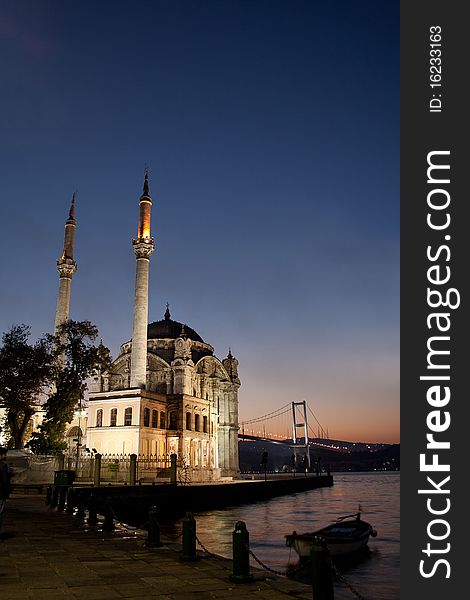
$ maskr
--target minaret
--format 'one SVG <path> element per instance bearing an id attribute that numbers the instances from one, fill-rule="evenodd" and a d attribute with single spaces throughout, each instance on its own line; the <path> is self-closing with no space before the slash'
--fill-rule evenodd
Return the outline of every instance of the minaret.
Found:
<path id="1" fill-rule="evenodd" d="M 146 384 L 147 349 L 148 305 L 148 286 L 150 257 L 154 250 L 154 240 L 150 236 L 150 217 L 152 201 L 149 195 L 148 173 L 146 169 L 142 196 L 139 202 L 139 221 L 137 238 L 132 240 L 133 249 L 136 256 L 136 272 L 134 306 L 133 332 L 132 337 L 131 365 L 130 388 L 145 388 Z"/>
<path id="2" fill-rule="evenodd" d="M 76 226 L 75 213 L 75 192 L 72 197 L 72 201 L 69 213 L 69 217 L 66 222 L 65 227 L 64 244 L 62 254 L 59 260 L 57 260 L 57 268 L 60 274 L 59 287 L 54 327 L 54 335 L 57 335 L 59 327 L 69 319 L 69 313 L 72 277 L 77 269 L 77 265 L 73 258 L 74 248 L 74 242 Z"/>

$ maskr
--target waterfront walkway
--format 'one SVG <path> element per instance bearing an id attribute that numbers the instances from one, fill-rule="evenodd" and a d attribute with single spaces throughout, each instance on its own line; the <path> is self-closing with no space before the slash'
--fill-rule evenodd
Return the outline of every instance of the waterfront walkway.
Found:
<path id="1" fill-rule="evenodd" d="M 89 527 L 70 515 L 46 507 L 43 495 L 14 493 L 8 503 L 4 529 L 13 536 L 0 542 L 0 600 L 48 600 L 67 599 L 82 600 L 139 599 L 158 598 L 162 600 L 207 599 L 221 598 L 285 600 L 289 598 L 312 599 L 311 587 L 254 569 L 255 582 L 248 584 L 232 584 L 229 579 L 232 569 L 232 561 L 204 556 L 198 561 L 191 563 L 179 562 L 179 542 L 162 539 L 165 544 L 162 548 L 146 548 L 144 532 L 134 532 L 118 526 L 112 533 L 101 532 L 100 527 Z M 352 593 L 339 589 L 334 599 L 352 600 Z"/>

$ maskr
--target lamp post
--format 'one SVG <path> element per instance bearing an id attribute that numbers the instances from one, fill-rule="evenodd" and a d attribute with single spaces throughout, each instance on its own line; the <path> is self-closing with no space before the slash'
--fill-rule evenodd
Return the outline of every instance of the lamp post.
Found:
<path id="1" fill-rule="evenodd" d="M 81 426 L 81 419 L 83 415 L 82 400 L 80 397 L 78 404 L 77 414 L 78 416 L 78 428 L 76 441 L 77 441 L 76 451 L 75 464 L 75 469 L 78 474 L 79 457 L 81 445 L 81 439 L 82 435 Z"/>
<path id="2" fill-rule="evenodd" d="M 261 465 L 263 466 L 264 470 L 264 479 L 266 482 L 267 478 L 267 470 L 268 456 L 268 452 L 263 450 L 261 460 Z"/>

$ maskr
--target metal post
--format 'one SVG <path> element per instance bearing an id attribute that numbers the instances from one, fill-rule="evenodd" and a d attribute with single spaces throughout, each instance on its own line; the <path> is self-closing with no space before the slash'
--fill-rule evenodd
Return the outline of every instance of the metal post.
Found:
<path id="1" fill-rule="evenodd" d="M 76 442 L 75 469 L 78 477 L 79 463 L 80 456 L 81 440 L 81 434 L 82 436 L 81 427 L 82 405 L 82 399 L 80 396 L 78 403 L 78 411 L 77 409 L 78 417 L 78 426 Z"/>
<path id="2" fill-rule="evenodd" d="M 102 456 L 100 453 L 96 453 L 94 457 L 94 465 L 93 480 L 93 484 L 97 486 L 101 485 L 100 484 L 101 466 L 101 460 Z"/>
<path id="3" fill-rule="evenodd" d="M 59 511 L 63 511 L 65 507 L 66 500 L 67 488 L 66 486 L 60 486 L 59 488 L 58 497 L 57 510 Z"/>
<path id="4" fill-rule="evenodd" d="M 233 573 L 230 577 L 230 581 L 237 583 L 248 583 L 253 581 L 253 576 L 250 572 L 249 555 L 249 532 L 247 531 L 246 524 L 242 521 L 238 521 L 233 532 Z"/>
<path id="5" fill-rule="evenodd" d="M 131 454 L 130 457 L 130 471 L 129 475 L 130 479 L 130 485 L 134 486 L 136 484 L 137 466 L 137 455 L 135 454 Z"/>
<path id="6" fill-rule="evenodd" d="M 74 491 L 72 487 L 69 487 L 67 491 L 66 508 L 66 512 L 69 514 L 73 514 L 74 510 Z"/>
<path id="7" fill-rule="evenodd" d="M 46 499 L 45 501 L 46 505 L 51 505 L 52 501 L 53 488 L 50 484 L 47 488 L 46 493 Z"/>
<path id="8" fill-rule="evenodd" d="M 148 535 L 147 542 L 149 546 L 158 547 L 162 545 L 160 538 L 160 526 L 157 519 L 159 510 L 156 506 L 152 506 L 149 511 L 148 516 Z"/>
<path id="9" fill-rule="evenodd" d="M 268 453 L 267 451 L 263 451 L 262 453 L 261 462 L 264 468 L 264 480 L 266 483 L 267 479 L 267 469 L 268 457 Z"/>
<path id="10" fill-rule="evenodd" d="M 111 505 L 111 498 L 107 496 L 105 505 L 104 514 L 103 531 L 111 531 L 115 529 L 114 522 L 113 513 Z"/>
<path id="11" fill-rule="evenodd" d="M 177 456 L 175 453 L 171 453 L 173 454 L 170 454 L 170 483 L 172 484 L 176 484 L 177 480 Z"/>
<path id="12" fill-rule="evenodd" d="M 54 486 L 52 492 L 52 496 L 50 504 L 51 507 L 53 508 L 57 507 L 58 503 L 59 493 L 59 488 L 56 486 Z"/>
<path id="13" fill-rule="evenodd" d="M 94 499 L 93 494 L 90 494 L 90 495 L 88 503 L 88 514 L 87 523 L 90 525 L 95 525 L 99 522 L 98 521 L 96 506 Z"/>
<path id="14" fill-rule="evenodd" d="M 82 494 L 77 493 L 76 503 L 77 505 L 77 511 L 75 515 L 77 519 L 82 520 L 84 520 L 85 516 L 85 512 L 84 507 L 83 498 Z"/>
<path id="15" fill-rule="evenodd" d="M 334 588 L 332 571 L 330 566 L 329 553 L 325 539 L 320 536 L 314 536 L 310 554 L 312 571 L 312 590 L 314 600 L 334 600 Z"/>
<path id="16" fill-rule="evenodd" d="M 196 548 L 196 522 L 192 513 L 193 512 L 188 511 L 183 519 L 182 548 L 181 560 L 186 561 L 193 561 L 197 559 Z"/>

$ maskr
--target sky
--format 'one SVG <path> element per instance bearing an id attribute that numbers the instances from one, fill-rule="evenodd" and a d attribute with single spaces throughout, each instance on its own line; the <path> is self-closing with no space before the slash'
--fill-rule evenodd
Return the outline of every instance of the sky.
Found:
<path id="1" fill-rule="evenodd" d="M 224 358 L 230 346 L 240 363 L 240 421 L 265 414 L 293 401 L 305 401 L 332 438 L 356 441 L 398 443 L 399 437 L 399 1 L 233 0 L 142 0 L 126 1 L 0 0 L 0 229 L 0 333 L 21 322 L 31 326 L 32 339 L 52 330 L 58 289 L 56 262 L 62 249 L 65 222 L 73 191 L 77 195 L 75 258 L 79 267 L 73 280 L 70 318 L 94 322 L 113 357 L 131 336 L 135 265 L 130 239 L 136 236 L 138 208 L 145 166 L 149 169 L 153 235 L 157 247 L 150 264 L 149 321 L 160 320 L 169 301 L 172 318 L 190 325 Z"/>

